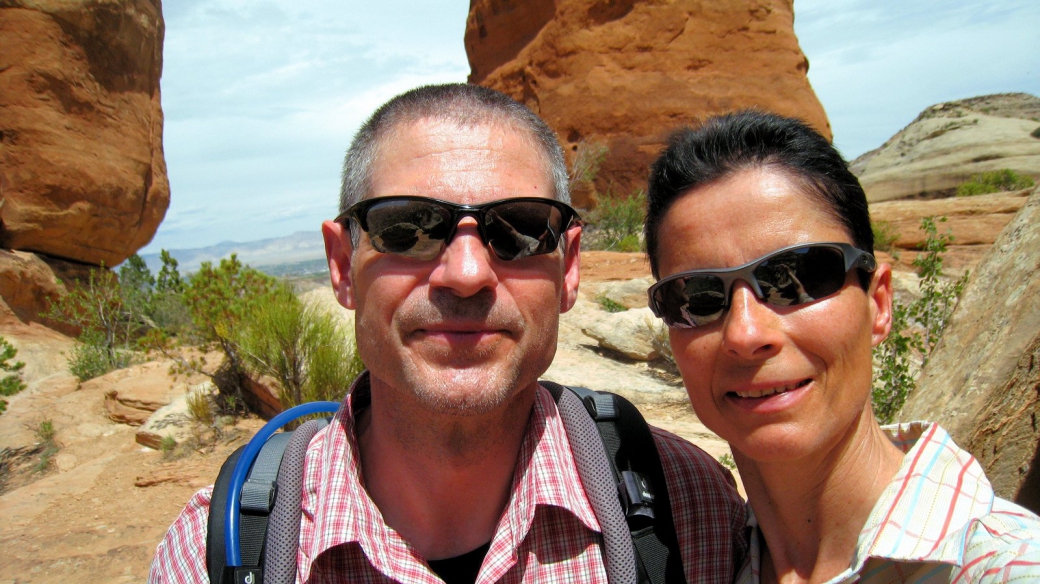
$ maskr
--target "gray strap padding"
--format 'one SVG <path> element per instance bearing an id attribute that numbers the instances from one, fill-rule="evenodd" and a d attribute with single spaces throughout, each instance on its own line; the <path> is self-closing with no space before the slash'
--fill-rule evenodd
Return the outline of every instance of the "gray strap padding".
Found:
<path id="1" fill-rule="evenodd" d="M 637 582 L 637 573 L 632 536 L 619 501 L 617 485 L 613 468 L 608 459 L 599 431 L 580 398 L 572 392 L 555 383 L 542 381 L 542 385 L 554 395 L 568 438 L 582 485 L 601 526 L 604 540 L 604 564 L 610 584 L 633 584 Z"/>
<path id="2" fill-rule="evenodd" d="M 292 584 L 296 581 L 297 553 L 299 546 L 299 534 L 302 511 L 301 504 L 304 460 L 307 448 L 314 435 L 329 423 L 325 418 L 306 422 L 294 431 L 281 459 L 281 463 L 277 473 L 277 497 L 268 523 L 264 568 L 264 584 Z"/>

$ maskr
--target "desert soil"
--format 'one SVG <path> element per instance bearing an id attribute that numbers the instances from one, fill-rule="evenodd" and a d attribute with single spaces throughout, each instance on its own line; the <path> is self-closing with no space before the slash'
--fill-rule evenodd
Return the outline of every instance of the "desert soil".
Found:
<path id="1" fill-rule="evenodd" d="M 27 362 L 24 377 L 30 387 L 11 399 L 7 414 L 0 416 L 0 560 L 0 583 L 139 582 L 145 580 L 155 547 L 192 492 L 211 483 L 224 459 L 263 423 L 255 419 L 241 420 L 233 433 L 235 438 L 192 451 L 182 458 L 167 460 L 158 452 L 135 443 L 135 427 L 111 421 L 105 413 L 103 383 L 80 384 L 68 373 L 64 356 L 73 346 L 69 339 L 42 327 L 7 323 L 0 332 L 19 348 L 18 359 Z M 561 321 L 560 344 L 555 361 L 546 378 L 601 389 L 626 390 L 652 423 L 686 437 L 719 458 L 729 447 L 698 422 L 686 401 L 680 381 L 669 371 L 603 354 L 579 329 L 598 313 L 593 300 L 602 284 L 649 276 L 649 269 L 642 255 L 587 251 L 582 258 L 582 301 Z M 34 471 L 43 454 L 36 432 L 43 420 L 52 422 L 58 449 L 46 471 Z"/>

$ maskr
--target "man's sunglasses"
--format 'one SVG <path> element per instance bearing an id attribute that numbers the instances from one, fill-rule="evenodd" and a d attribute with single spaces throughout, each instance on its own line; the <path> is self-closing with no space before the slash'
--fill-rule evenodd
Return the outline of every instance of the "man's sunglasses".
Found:
<path id="1" fill-rule="evenodd" d="M 433 260 L 452 239 L 461 218 L 467 215 L 476 217 L 478 234 L 500 260 L 511 261 L 552 252 L 557 249 L 562 233 L 580 219 L 576 211 L 568 205 L 553 199 L 530 197 L 511 198 L 475 205 L 463 205 L 431 198 L 411 196 L 389 196 L 362 200 L 335 219 L 351 229 L 354 222 L 369 236 L 372 245 L 377 251 L 420 260 Z"/>
<path id="2" fill-rule="evenodd" d="M 776 306 L 794 306 L 818 300 L 836 293 L 844 286 L 848 273 L 857 267 L 867 273 L 873 273 L 877 267 L 875 258 L 869 253 L 845 243 L 810 243 L 786 247 L 738 267 L 718 270 L 696 270 L 675 274 L 661 280 L 648 289 L 649 305 L 653 312 L 669 326 L 679 328 L 692 328 L 707 325 L 719 319 L 729 305 L 733 283 L 738 280 L 748 283 L 758 298 Z"/>

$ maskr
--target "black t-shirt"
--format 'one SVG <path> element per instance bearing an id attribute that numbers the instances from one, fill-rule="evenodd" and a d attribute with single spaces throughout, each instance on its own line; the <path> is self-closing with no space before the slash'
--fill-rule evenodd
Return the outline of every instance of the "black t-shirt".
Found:
<path id="1" fill-rule="evenodd" d="M 489 542 L 469 552 L 450 558 L 428 561 L 431 570 L 441 578 L 447 584 L 474 584 L 476 580 L 483 561 L 490 547 Z"/>

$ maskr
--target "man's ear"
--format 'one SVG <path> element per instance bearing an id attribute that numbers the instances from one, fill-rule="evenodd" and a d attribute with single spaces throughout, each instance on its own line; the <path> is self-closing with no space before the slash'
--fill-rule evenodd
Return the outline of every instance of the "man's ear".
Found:
<path id="1" fill-rule="evenodd" d="M 566 244 L 564 248 L 564 274 L 560 305 L 560 314 L 569 311 L 574 305 L 577 299 L 580 277 L 580 242 L 583 228 L 579 225 L 571 228 L 566 232 L 565 239 Z"/>
<path id="2" fill-rule="evenodd" d="M 322 224 L 322 230 L 330 274 L 331 283 L 337 299 L 341 305 L 353 311 L 356 307 L 353 284 L 350 271 L 353 248 L 350 237 L 350 232 L 340 223 L 326 219 Z"/>
<path id="3" fill-rule="evenodd" d="M 893 298 L 891 265 L 879 263 L 877 269 L 872 276 L 871 283 L 868 291 L 869 303 L 872 320 L 872 345 L 876 346 L 886 339 L 890 332 L 892 321 L 892 304 Z"/>

